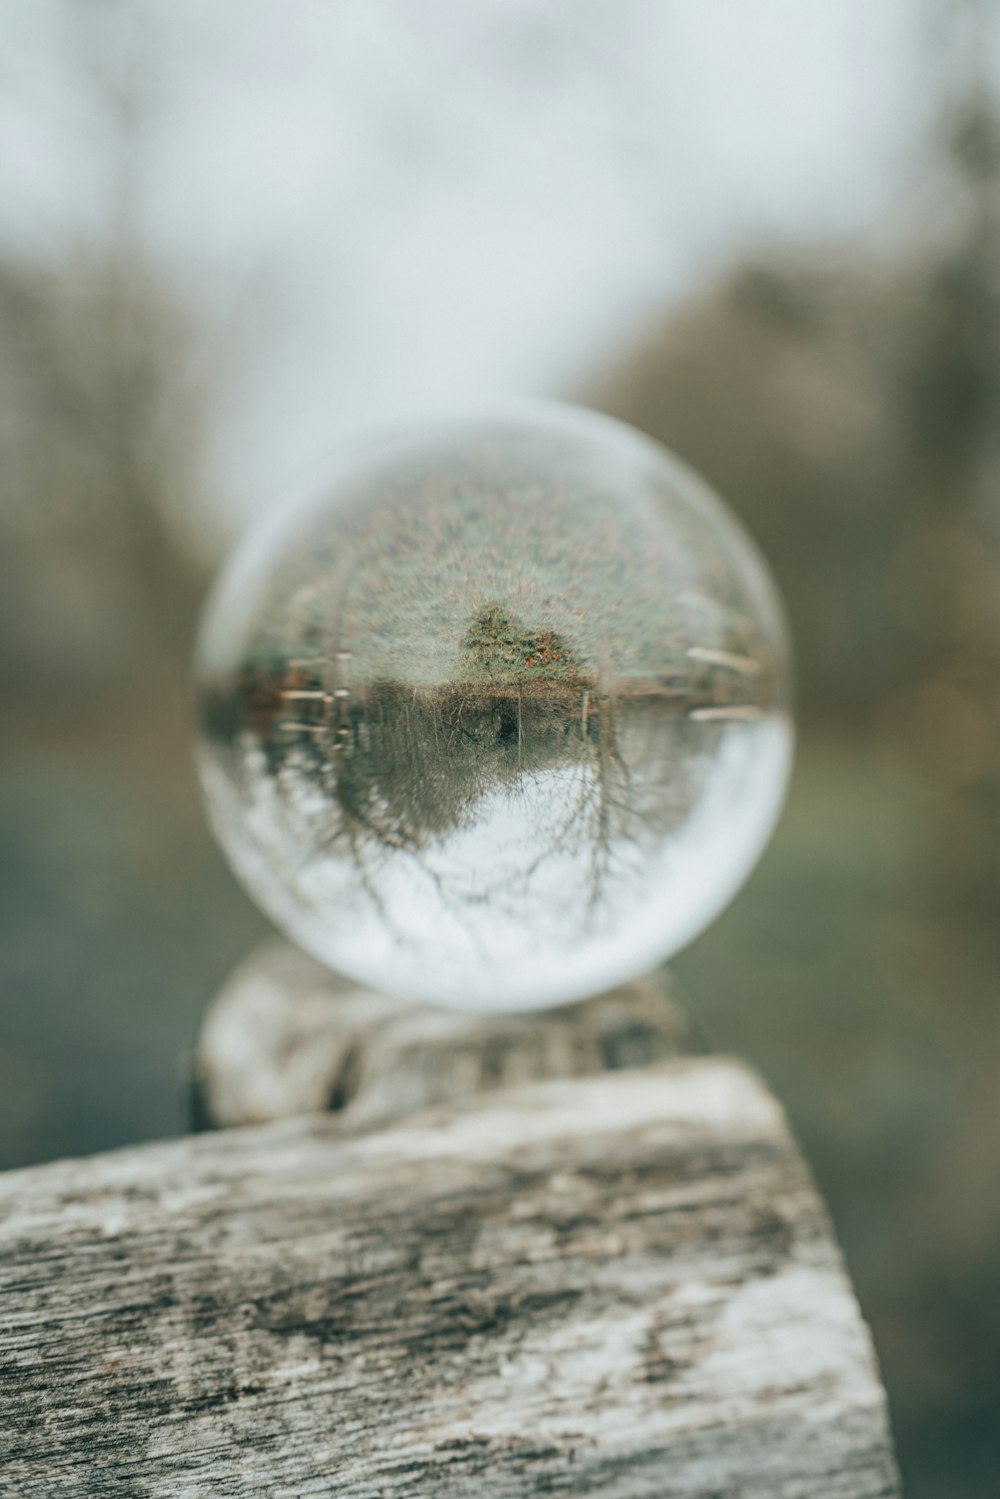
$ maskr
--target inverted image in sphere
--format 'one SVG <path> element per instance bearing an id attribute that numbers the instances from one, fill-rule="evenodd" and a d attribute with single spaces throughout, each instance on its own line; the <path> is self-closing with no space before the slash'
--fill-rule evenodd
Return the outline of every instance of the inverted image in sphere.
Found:
<path id="1" fill-rule="evenodd" d="M 278 925 L 322 961 L 374 987 L 469 1009 L 512 1009 L 557 1003 L 596 992 L 647 969 L 694 937 L 732 897 L 764 847 L 781 804 L 791 759 L 784 629 L 770 578 L 749 538 L 706 486 L 663 449 L 614 421 L 570 408 L 542 406 L 523 413 L 394 435 L 346 453 L 322 494 L 265 522 L 239 550 L 210 600 L 199 650 L 199 762 L 212 824 L 240 879 Z"/>

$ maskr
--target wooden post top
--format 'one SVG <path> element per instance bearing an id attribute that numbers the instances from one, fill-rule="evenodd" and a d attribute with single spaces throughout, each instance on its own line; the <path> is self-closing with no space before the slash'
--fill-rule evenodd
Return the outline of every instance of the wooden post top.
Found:
<path id="1" fill-rule="evenodd" d="M 773 1099 L 747 1067 L 730 1059 L 671 1055 L 609 1071 L 594 1070 L 592 1042 L 563 1043 L 562 1056 L 589 1059 L 583 1074 L 509 1081 L 504 1058 L 524 1057 L 506 1022 L 482 1021 L 480 1038 L 508 1036 L 491 1063 L 472 1066 L 474 1021 L 439 1018 L 444 1052 L 465 1062 L 435 1066 L 430 1032 L 383 1042 L 384 1073 L 356 1008 L 347 1027 L 356 1039 L 336 1111 L 301 1115 L 0 1175 L 0 1495 L 7 1499 L 89 1496 L 388 1499 L 512 1499 L 536 1495 L 772 1499 L 885 1499 L 898 1493 L 881 1387 L 868 1338 L 819 1199 Z M 613 1064 L 667 1046 L 669 1005 L 648 986 L 634 993 L 633 1056 L 626 1055 L 628 998 L 592 1003 Z M 408 1050 L 424 1057 L 413 1113 L 387 1084 Z M 385 1035 L 408 1022 L 373 1008 L 370 1028 Z M 279 970 L 273 948 L 239 982 Z M 337 991 L 327 979 L 328 1024 L 336 1030 Z M 531 1026 L 577 1026 L 569 1011 Z M 558 1046 L 534 1035 L 550 1071 Z M 307 987 L 315 1004 L 323 981 L 314 971 Z M 475 1083 L 458 1097 L 460 1070 Z"/>

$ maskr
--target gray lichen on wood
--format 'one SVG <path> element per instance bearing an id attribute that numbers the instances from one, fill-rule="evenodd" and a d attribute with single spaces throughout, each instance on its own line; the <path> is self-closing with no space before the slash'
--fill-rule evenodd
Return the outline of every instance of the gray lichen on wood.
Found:
<path id="1" fill-rule="evenodd" d="M 454 1499 L 555 1494 L 623 1499 L 739 1496 L 743 1499 L 871 1499 L 897 1494 L 883 1399 L 867 1337 L 818 1199 L 772 1099 L 744 1066 L 725 1059 L 678 1058 L 651 1067 L 506 1089 L 374 1128 L 346 1114 L 307 1116 L 12 1173 L 0 1179 L 0 1329 L 4 1442 L 0 1486 L 4 1499 L 231 1496 Z"/>

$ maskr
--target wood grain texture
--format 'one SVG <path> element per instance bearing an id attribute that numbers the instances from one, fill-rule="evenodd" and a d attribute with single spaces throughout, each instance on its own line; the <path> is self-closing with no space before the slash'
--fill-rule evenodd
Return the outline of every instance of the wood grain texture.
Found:
<path id="1" fill-rule="evenodd" d="M 211 1006 L 201 1030 L 194 1060 L 201 1122 L 219 1127 L 256 1123 L 314 1110 L 348 1111 L 353 1122 L 380 1123 L 435 1104 L 551 1078 L 594 1075 L 604 1071 L 648 1065 L 691 1049 L 688 1026 L 663 973 L 653 974 L 593 999 L 551 1010 L 499 1015 L 469 1014 L 416 1005 L 360 987 L 334 973 L 286 942 L 273 940 L 262 945 L 239 966 Z"/>
<path id="2" fill-rule="evenodd" d="M 744 1066 L 728 1060 L 686 1057 L 637 1071 L 537 1084 L 434 1109 L 404 1123 L 363 1130 L 322 1114 L 14 1172 L 0 1178 L 0 1344 L 4 1499 L 192 1499 L 196 1496 L 369 1499 L 603 1495 L 607 1499 L 873 1499 L 898 1493 L 872 1350 L 815 1192 L 772 1099 Z"/>

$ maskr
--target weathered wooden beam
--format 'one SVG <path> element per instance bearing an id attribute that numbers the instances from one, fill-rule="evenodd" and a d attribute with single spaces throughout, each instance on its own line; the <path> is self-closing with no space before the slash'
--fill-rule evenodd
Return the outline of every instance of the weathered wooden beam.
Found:
<path id="1" fill-rule="evenodd" d="M 0 1493 L 7 1499 L 192 1499 L 196 1496 L 367 1499 L 518 1499 L 538 1495 L 665 1499 L 873 1499 L 898 1493 L 873 1353 L 818 1199 L 774 1102 L 747 1068 L 727 1059 L 679 1058 L 640 1070 L 540 1083 L 445 1105 L 374 1129 L 343 1115 L 309 1115 L 0 1176 Z"/>

